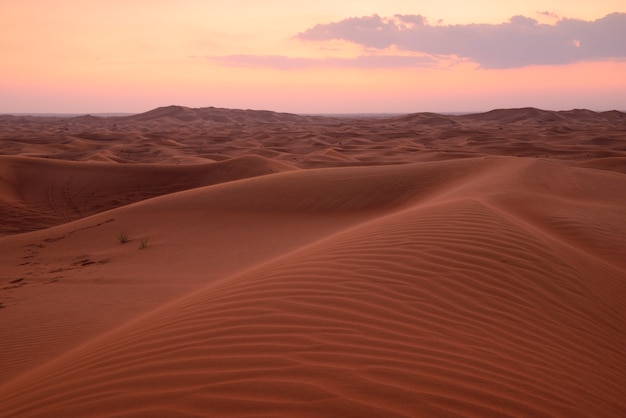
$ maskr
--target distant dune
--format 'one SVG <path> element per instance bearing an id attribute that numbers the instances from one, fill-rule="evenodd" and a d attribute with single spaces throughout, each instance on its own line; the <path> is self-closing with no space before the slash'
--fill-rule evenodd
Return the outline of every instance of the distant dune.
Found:
<path id="1" fill-rule="evenodd" d="M 525 108 L 458 116 L 427 113 L 373 118 L 306 116 L 264 111 L 168 106 L 137 115 L 118 117 L 71 117 L 0 116 L 0 378 L 0 417 L 210 416 L 341 417 L 511 416 L 624 417 L 626 404 L 626 113 L 579 110 L 556 112 Z"/>

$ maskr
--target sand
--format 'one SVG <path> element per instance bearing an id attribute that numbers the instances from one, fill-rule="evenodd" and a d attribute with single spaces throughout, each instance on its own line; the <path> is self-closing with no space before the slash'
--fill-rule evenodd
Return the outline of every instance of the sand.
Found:
<path id="1" fill-rule="evenodd" d="M 620 417 L 626 413 L 626 114 L 618 112 L 552 112 L 529 108 L 456 116 L 423 113 L 392 117 L 331 118 L 258 111 L 170 106 L 126 118 L 0 116 L 0 417 L 148 416 L 397 417 L 517 416 Z"/>

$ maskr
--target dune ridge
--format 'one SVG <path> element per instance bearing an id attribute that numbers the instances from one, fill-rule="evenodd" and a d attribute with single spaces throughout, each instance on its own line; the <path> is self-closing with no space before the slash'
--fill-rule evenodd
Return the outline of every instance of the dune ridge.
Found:
<path id="1" fill-rule="evenodd" d="M 563 112 L 554 112 L 531 108 L 519 109 L 500 109 L 480 114 L 464 115 L 442 115 L 423 113 L 389 117 L 332 117 L 297 115 L 264 111 L 207 108 L 193 109 L 180 106 L 168 106 L 137 115 L 121 117 L 104 117 L 84 116 L 69 118 L 14 116 L 0 116 L 0 138 L 4 155 L 20 155 L 79 161 L 108 161 L 122 163 L 156 163 L 173 164 L 202 163 L 253 154 L 305 168 L 350 165 L 394 164 L 491 155 L 504 155 L 584 161 L 594 158 L 626 157 L 623 139 L 626 132 L 626 113 L 615 111 L 599 113 L 581 109 Z"/>
<path id="2" fill-rule="evenodd" d="M 426 164 L 418 166 L 387 166 L 372 168 L 307 170 L 220 184 L 166 195 L 140 202 L 46 230 L 6 238 L 2 264 L 14 267 L 5 271 L 8 276 L 24 278 L 17 285 L 6 279 L 6 287 L 14 292 L 27 293 L 54 311 L 42 319 L 40 305 L 28 305 L 19 310 L 8 300 L 5 304 L 10 308 L 4 318 L 7 324 L 14 320 L 25 324 L 24 328 L 0 329 L 0 337 L 6 337 L 3 353 L 11 358 L 32 356 L 32 360 L 50 358 L 54 347 L 59 350 L 125 318 L 108 309 L 122 303 L 123 312 L 138 312 L 208 281 L 281 253 L 309 241 L 405 205 L 410 200 L 426 198 L 444 185 L 463 181 L 463 175 L 486 169 L 497 161 L 451 161 L 446 164 Z M 57 339 L 71 331 L 47 333 L 42 327 L 57 320 L 63 321 L 65 329 L 77 328 L 72 338 Z M 66 300 L 89 300 L 92 309 L 85 314 L 83 305 L 58 307 L 59 302 Z M 31 351 L 25 350 L 21 341 L 29 336 L 34 328 L 41 336 L 41 342 L 29 341 Z M 150 252 L 137 252 L 137 242 L 146 237 L 150 242 Z M 120 232 L 125 232 L 133 242 L 122 247 L 116 240 Z M 23 367 L 14 361 L 2 372 L 15 374 Z M 98 287 L 98 297 L 92 294 L 92 285 L 104 285 Z M 49 284 L 55 284 L 60 288 L 53 293 Z M 180 267 L 184 265 L 185 275 L 180 277 Z M 152 258 L 166 262 L 149 262 Z M 386 190 L 385 194 L 376 193 L 382 189 Z"/>
<path id="3" fill-rule="evenodd" d="M 238 144 L 239 154 L 208 160 L 204 149 L 194 156 L 186 139 L 165 134 L 153 145 L 184 148 L 168 162 L 142 159 L 145 150 L 122 162 L 95 162 L 87 151 L 76 159 L 0 156 L 0 194 L 4 212 L 15 214 L 0 241 L 0 359 L 0 416 L 250 416 L 315 417 L 520 416 L 621 417 L 626 410 L 626 303 L 622 300 L 626 290 L 626 178 L 623 173 L 622 113 L 548 112 L 536 109 L 500 110 L 481 115 L 456 116 L 421 114 L 384 118 L 342 119 L 205 108 L 167 107 L 136 117 L 136 129 L 147 123 L 184 131 L 185 124 L 204 123 L 240 129 L 232 124 L 257 124 Z M 537 140 L 552 128 L 564 134 L 555 140 Z M 20 211 L 37 213 L 39 221 L 20 219 Z M 527 157 L 540 146 L 551 158 Z M 120 232 L 128 233 L 129 243 L 117 242 Z M 221 143 L 227 151 L 235 136 Z M 481 127 L 468 137 L 469 126 Z M 83 118 L 96 126 L 102 120 Z"/>

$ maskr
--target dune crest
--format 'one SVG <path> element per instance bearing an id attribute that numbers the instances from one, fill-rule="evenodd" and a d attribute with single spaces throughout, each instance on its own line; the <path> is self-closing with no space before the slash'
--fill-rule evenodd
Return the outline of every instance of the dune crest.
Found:
<path id="1" fill-rule="evenodd" d="M 0 239 L 0 416 L 242 416 L 313 417 L 522 416 L 621 417 L 626 409 L 626 304 L 622 301 L 626 290 L 626 177 L 623 170 L 625 121 L 622 112 L 550 112 L 537 109 L 508 109 L 463 116 L 420 114 L 379 118 L 330 118 L 252 111 L 172 106 L 129 117 L 67 119 L 1 117 L 2 134 L 11 136 L 0 159 L 0 213 L 5 221 Z M 44 125 L 53 131 L 67 125 L 70 138 L 54 141 L 29 135 Z"/>

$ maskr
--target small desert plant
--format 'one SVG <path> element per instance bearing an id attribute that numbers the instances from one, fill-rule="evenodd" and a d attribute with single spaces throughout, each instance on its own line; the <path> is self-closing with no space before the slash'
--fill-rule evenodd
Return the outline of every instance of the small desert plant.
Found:
<path id="1" fill-rule="evenodd" d="M 148 239 L 146 238 L 142 238 L 140 242 L 140 246 L 139 249 L 143 249 L 147 248 L 148 244 Z"/>
<path id="2" fill-rule="evenodd" d="M 121 244 L 125 244 L 126 243 L 129 241 L 128 235 L 124 232 L 120 232 L 120 233 L 118 236 L 118 240 Z"/>

